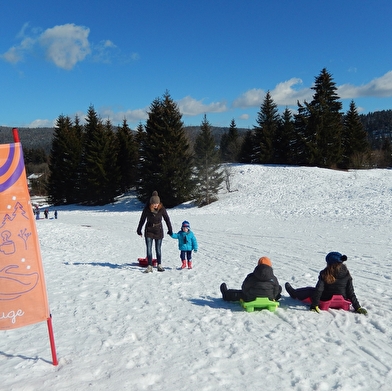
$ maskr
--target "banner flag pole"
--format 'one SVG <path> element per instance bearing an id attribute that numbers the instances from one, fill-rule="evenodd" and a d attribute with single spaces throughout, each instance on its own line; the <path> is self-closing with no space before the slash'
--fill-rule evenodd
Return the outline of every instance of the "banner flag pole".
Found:
<path id="1" fill-rule="evenodd" d="M 58 361 L 56 351 L 54 336 L 52 324 L 52 316 L 50 313 L 50 317 L 47 319 L 47 323 L 49 336 L 51 348 L 52 358 L 52 362 L 54 366 L 57 366 L 58 365 Z"/>
<path id="2" fill-rule="evenodd" d="M 0 330 L 8 330 L 41 322 L 47 320 L 53 361 L 53 365 L 58 365 L 55 347 L 51 315 L 49 309 L 42 261 L 35 218 L 28 188 L 23 152 L 17 128 L 12 128 L 14 143 L 0 144 L 0 279 L 1 283 L 0 296 Z"/>

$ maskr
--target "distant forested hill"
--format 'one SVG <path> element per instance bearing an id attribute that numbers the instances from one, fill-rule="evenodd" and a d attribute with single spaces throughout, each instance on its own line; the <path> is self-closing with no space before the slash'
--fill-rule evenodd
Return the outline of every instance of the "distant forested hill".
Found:
<path id="1" fill-rule="evenodd" d="M 375 145 L 378 140 L 387 139 L 392 140 L 392 110 L 384 110 L 366 114 L 360 114 L 360 119 L 365 129 L 368 133 L 372 141 L 372 144 Z"/>
<path id="2" fill-rule="evenodd" d="M 53 136 L 54 132 L 54 128 L 18 128 L 19 137 L 23 147 L 31 149 L 37 149 L 41 148 L 45 150 L 45 152 L 49 154 L 51 146 Z M 14 141 L 13 138 L 12 127 L 0 127 L 0 144 L 9 143 Z"/>
<path id="3" fill-rule="evenodd" d="M 387 138 L 392 140 L 392 110 L 384 110 L 366 114 L 360 114 L 360 119 L 372 142 L 373 147 L 377 147 L 377 141 Z M 25 148 L 43 148 L 48 154 L 50 151 L 51 145 L 54 132 L 54 128 L 18 128 L 21 142 Z M 13 142 L 12 129 L 11 127 L 0 127 L 0 143 L 4 143 Z M 200 126 L 185 126 L 185 129 L 189 136 L 191 141 L 195 141 L 194 140 L 200 130 Z M 230 129 L 227 127 L 214 127 L 213 125 L 212 130 L 217 144 L 218 144 L 223 133 Z M 237 128 L 240 135 L 245 133 L 248 129 L 243 128 Z"/>
<path id="4" fill-rule="evenodd" d="M 46 153 L 50 152 L 51 145 L 54 132 L 54 128 L 18 128 L 19 136 L 22 144 L 24 148 L 40 148 L 44 149 Z M 12 127 L 0 127 L 0 144 L 13 142 Z M 217 144 L 219 144 L 221 136 L 224 132 L 229 130 L 229 128 L 219 127 L 211 127 Z M 192 141 L 195 139 L 200 130 L 200 126 L 186 126 L 185 129 Z M 239 129 L 238 130 L 240 134 L 248 129 Z"/>

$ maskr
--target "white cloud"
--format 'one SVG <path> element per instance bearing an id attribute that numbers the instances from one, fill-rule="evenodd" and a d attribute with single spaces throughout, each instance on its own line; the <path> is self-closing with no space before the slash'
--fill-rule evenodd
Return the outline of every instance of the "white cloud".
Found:
<path id="1" fill-rule="evenodd" d="M 363 109 L 365 108 L 361 106 L 357 106 L 357 112 L 359 113 L 364 112 L 365 109 Z"/>
<path id="2" fill-rule="evenodd" d="M 112 41 L 108 40 L 104 40 L 103 42 L 102 40 L 102 45 L 107 48 L 108 47 L 116 47 L 116 46 Z"/>
<path id="3" fill-rule="evenodd" d="M 18 34 L 17 33 L 17 38 L 19 39 L 23 39 L 25 36 L 26 35 L 25 32 L 28 28 L 29 27 L 29 23 L 27 21 L 22 27 Z"/>
<path id="4" fill-rule="evenodd" d="M 184 115 L 193 116 L 206 113 L 212 113 L 223 112 L 227 111 L 227 106 L 225 102 L 215 102 L 208 104 L 204 104 L 202 99 L 199 101 L 189 96 L 187 96 L 177 102 L 181 113 Z"/>
<path id="5" fill-rule="evenodd" d="M 36 119 L 29 124 L 28 127 L 32 128 L 47 127 L 54 127 L 56 123 L 56 121 L 53 121 L 41 119 Z"/>
<path id="6" fill-rule="evenodd" d="M 291 78 L 290 80 L 277 84 L 275 88 L 270 92 L 272 97 L 276 104 L 283 106 L 284 105 L 288 106 L 292 105 L 296 105 L 298 100 L 300 101 L 307 100 L 312 97 L 312 91 L 308 88 L 297 90 L 293 89 L 292 87 L 299 84 L 302 84 L 302 80 L 298 78 Z"/>
<path id="7" fill-rule="evenodd" d="M 239 116 L 239 119 L 242 120 L 248 120 L 250 116 L 248 115 L 250 114 L 243 114 Z"/>
<path id="8" fill-rule="evenodd" d="M 351 99 L 359 97 L 388 97 L 392 96 L 392 70 L 380 77 L 374 79 L 368 83 L 358 87 L 351 84 L 344 84 L 338 87 L 338 92 L 339 96 L 343 99 Z"/>
<path id="9" fill-rule="evenodd" d="M 148 115 L 149 107 L 139 109 L 120 111 L 116 111 L 110 107 L 97 109 L 97 112 L 102 120 L 110 119 L 113 125 L 117 126 L 119 124 L 121 125 L 124 119 L 125 118 L 129 124 L 134 123 L 132 124 L 145 121 L 148 119 Z M 198 101 L 189 96 L 179 100 L 178 104 L 181 114 L 188 116 L 194 116 L 207 113 L 215 113 L 227 111 L 227 107 L 225 103 L 214 102 L 210 104 L 203 104 L 202 101 Z M 78 113 L 78 115 L 82 123 L 84 122 L 85 114 Z"/>
<path id="10" fill-rule="evenodd" d="M 302 101 L 311 98 L 313 92 L 308 88 L 296 90 L 292 87 L 302 83 L 302 80 L 298 78 L 292 78 L 284 82 L 279 83 L 270 93 L 274 101 L 277 105 L 284 106 L 296 105 L 298 100 Z M 233 107 L 245 108 L 250 107 L 259 107 L 262 103 L 265 97 L 266 91 L 254 88 L 244 93 L 233 102 Z"/>
<path id="11" fill-rule="evenodd" d="M 88 36 L 90 31 L 88 28 L 81 26 L 77 26 L 73 24 L 66 24 L 48 29 L 39 37 L 38 42 L 44 49 L 48 60 L 53 62 L 58 67 L 68 70 L 72 69 L 78 61 L 83 61 L 87 55 L 91 53 L 90 45 L 88 40 Z"/>
<path id="12" fill-rule="evenodd" d="M 139 109 L 122 111 L 115 112 L 112 108 L 102 108 L 97 111 L 103 120 L 109 118 L 113 125 L 122 124 L 124 117 L 128 123 L 134 123 L 144 121 L 148 118 L 147 112 L 147 108 L 143 109 Z"/>
<path id="13" fill-rule="evenodd" d="M 341 99 L 352 99 L 360 97 L 388 97 L 392 96 L 392 70 L 380 77 L 374 79 L 370 82 L 361 86 L 357 86 L 350 84 L 344 84 L 338 87 L 338 94 Z M 292 78 L 288 80 L 277 84 L 273 90 L 270 90 L 271 97 L 278 106 L 296 106 L 298 101 L 303 102 L 312 100 L 314 92 L 310 87 L 299 89 L 293 87 L 303 84 L 301 78 Z M 262 89 L 258 89 L 254 88 L 245 92 L 233 101 L 233 107 L 243 108 L 254 107 L 260 107 L 265 97 L 266 91 Z"/>
<path id="14" fill-rule="evenodd" d="M 72 70 L 77 63 L 85 60 L 91 54 L 93 54 L 93 61 L 110 62 L 113 49 L 117 49 L 116 45 L 110 40 L 104 40 L 96 45 L 92 45 L 88 40 L 90 29 L 86 27 L 73 24 L 58 25 L 43 31 L 36 28 L 29 28 L 28 23 L 25 23 L 16 37 L 21 40 L 18 45 L 13 46 L 0 56 L 5 61 L 15 64 L 24 60 L 29 53 L 34 53 L 35 56 L 39 55 L 40 50 L 43 50 L 46 59 L 54 64 L 58 67 L 67 70 Z M 132 54 L 132 59 L 136 58 L 138 54 Z"/>
<path id="15" fill-rule="evenodd" d="M 260 106 L 260 105 L 263 100 L 265 95 L 265 91 L 261 89 L 257 89 L 255 88 L 250 90 L 249 90 L 241 95 L 241 96 L 234 100 L 233 105 L 233 107 L 245 108 L 248 107 L 255 107 Z"/>
<path id="16" fill-rule="evenodd" d="M 22 51 L 17 48 L 19 47 L 11 47 L 8 51 L 1 55 L 1 59 L 2 58 L 6 61 L 13 64 L 17 63 L 23 60 L 23 55 Z"/>
<path id="17" fill-rule="evenodd" d="M 147 113 L 148 108 L 122 111 L 115 112 L 112 108 L 101 108 L 97 110 L 97 113 L 103 121 L 110 120 L 113 126 L 121 125 L 124 119 L 125 118 L 129 124 L 142 122 L 146 120 L 148 116 Z M 52 127 L 56 126 L 57 118 L 53 120 L 36 119 L 26 126 L 31 128 L 44 127 Z M 85 124 L 85 120 L 88 114 L 82 111 L 79 111 L 69 116 L 73 121 L 77 115 L 78 119 L 79 117 L 80 124 Z"/>
<path id="18" fill-rule="evenodd" d="M 117 50 L 117 46 L 111 41 L 109 40 L 104 40 L 99 43 L 93 47 L 93 61 L 97 62 L 106 63 L 110 63 L 112 59 L 113 51 L 113 50 Z"/>
<path id="19" fill-rule="evenodd" d="M 34 39 L 27 37 L 28 38 L 24 38 L 18 46 L 14 46 L 12 47 L 6 52 L 0 56 L 2 58 L 6 61 L 14 64 L 20 62 L 24 60 L 24 56 L 26 52 L 31 50 L 33 47 L 35 43 Z"/>

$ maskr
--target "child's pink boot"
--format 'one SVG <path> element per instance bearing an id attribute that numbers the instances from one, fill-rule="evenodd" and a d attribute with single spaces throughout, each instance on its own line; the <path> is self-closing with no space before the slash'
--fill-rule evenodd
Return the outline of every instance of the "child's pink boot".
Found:
<path id="1" fill-rule="evenodd" d="M 181 269 L 187 268 L 186 267 L 186 260 L 182 260 L 182 262 Z"/>
<path id="2" fill-rule="evenodd" d="M 192 269 L 192 261 L 188 261 L 188 269 Z"/>

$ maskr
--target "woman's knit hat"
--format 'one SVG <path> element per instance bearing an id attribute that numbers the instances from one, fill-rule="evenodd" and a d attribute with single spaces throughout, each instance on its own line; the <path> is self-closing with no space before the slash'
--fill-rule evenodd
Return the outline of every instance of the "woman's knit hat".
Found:
<path id="1" fill-rule="evenodd" d="M 264 256 L 260 258 L 258 262 L 258 265 L 264 264 L 265 265 L 272 267 L 272 263 L 270 259 L 268 257 Z"/>
<path id="2" fill-rule="evenodd" d="M 326 257 L 326 261 L 328 265 L 331 265 L 335 263 L 341 263 L 347 260 L 347 256 L 342 254 L 338 252 L 329 252 Z"/>
<path id="3" fill-rule="evenodd" d="M 152 195 L 150 199 L 150 204 L 158 204 L 160 203 L 160 199 L 158 195 L 158 192 L 157 191 L 153 191 Z"/>

